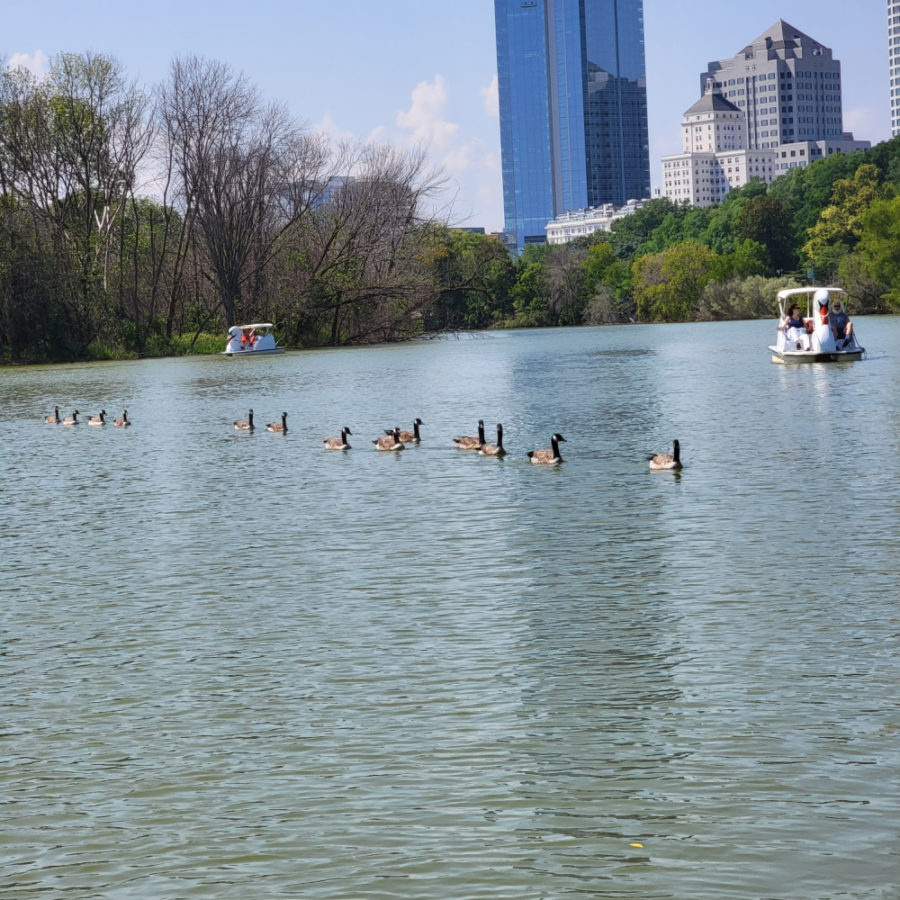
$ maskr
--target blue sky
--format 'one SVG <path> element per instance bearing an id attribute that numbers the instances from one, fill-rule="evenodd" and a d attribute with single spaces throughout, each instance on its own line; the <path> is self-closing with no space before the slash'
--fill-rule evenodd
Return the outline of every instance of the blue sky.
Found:
<path id="1" fill-rule="evenodd" d="M 92 51 L 118 57 L 134 80 L 146 87 L 165 78 L 171 59 L 189 53 L 224 61 L 254 80 L 266 98 L 282 100 L 302 122 L 335 135 L 390 142 L 399 146 L 427 145 L 433 162 L 446 170 L 453 186 L 453 216 L 457 223 L 498 230 L 503 226 L 493 9 L 492 0 L 331 0 L 258 0 L 254 2 L 163 0 L 140 4 L 119 0 L 4 0 L 0 57 L 42 71 L 55 53 Z M 763 0 L 731 7 L 697 0 L 644 0 L 652 184 L 660 184 L 659 156 L 680 151 L 680 116 L 699 97 L 699 74 L 710 60 L 731 57 L 780 18 L 832 48 L 842 65 L 845 130 L 873 143 L 890 138 L 886 6 L 882 0 L 849 4 L 844 0 Z"/>

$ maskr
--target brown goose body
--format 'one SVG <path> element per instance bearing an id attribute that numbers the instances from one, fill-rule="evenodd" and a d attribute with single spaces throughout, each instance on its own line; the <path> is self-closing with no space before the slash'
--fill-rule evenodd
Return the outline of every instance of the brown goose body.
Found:
<path id="1" fill-rule="evenodd" d="M 660 453 L 653 455 L 647 457 L 650 469 L 656 471 L 680 471 L 683 467 L 680 457 L 680 445 L 678 440 L 673 441 L 673 450 L 672 454 L 664 453 Z"/>
<path id="2" fill-rule="evenodd" d="M 45 417 L 44 422 L 48 424 L 61 424 L 61 420 L 59 414 L 59 407 L 55 405 L 54 410 L 54 414 L 49 416 Z"/>
<path id="3" fill-rule="evenodd" d="M 485 456 L 502 457 L 507 454 L 502 442 L 503 438 L 503 432 L 502 423 L 497 423 L 497 437 L 496 444 L 483 443 L 479 449 L 480 454 Z"/>
<path id="4" fill-rule="evenodd" d="M 325 449 L 332 450 L 350 450 L 352 446 L 347 443 L 346 436 L 352 434 L 350 428 L 345 426 L 342 430 L 340 438 L 328 438 L 323 441 Z"/>
<path id="5" fill-rule="evenodd" d="M 245 420 L 237 420 L 233 423 L 235 430 L 246 431 L 254 431 L 253 415 L 253 411 L 251 408 L 248 413 L 248 418 Z"/>
<path id="6" fill-rule="evenodd" d="M 419 426 L 425 424 L 418 416 L 413 423 L 413 431 L 403 430 L 399 430 L 399 440 L 405 444 L 410 443 L 420 443 L 420 435 Z M 390 430 L 386 430 L 384 434 L 390 434 Z"/>
<path id="7" fill-rule="evenodd" d="M 89 420 L 89 424 L 93 426 L 104 426 L 106 423 L 106 414 L 105 410 L 101 410 L 99 414 L 91 417 Z"/>
<path id="8" fill-rule="evenodd" d="M 405 449 L 405 444 L 399 439 L 400 429 L 395 427 L 390 436 L 382 436 L 372 441 L 378 451 L 397 451 Z"/>
<path id="9" fill-rule="evenodd" d="M 560 433 L 555 433 L 551 438 L 551 448 L 540 449 L 527 452 L 527 455 L 530 459 L 532 464 L 539 465 L 555 466 L 561 464 L 563 461 L 559 451 L 559 442 L 563 442 L 566 440 Z"/>
<path id="10" fill-rule="evenodd" d="M 478 437 L 466 436 L 457 436 L 452 439 L 459 449 L 468 450 L 479 450 L 481 446 L 485 443 L 484 432 L 484 425 L 483 420 L 478 420 Z"/>
<path id="11" fill-rule="evenodd" d="M 128 420 L 127 410 L 123 409 L 123 413 L 121 417 L 116 418 L 114 422 L 115 426 L 120 428 L 125 427 L 130 427 L 131 423 L 129 419 Z"/>
<path id="12" fill-rule="evenodd" d="M 281 415 L 281 422 L 276 422 L 270 423 L 266 426 L 266 430 L 269 432 L 286 434 L 288 430 L 286 422 L 287 414 L 288 413 L 284 412 Z"/>
<path id="13" fill-rule="evenodd" d="M 79 412 L 76 408 L 73 412 L 71 417 L 64 419 L 62 424 L 66 426 L 73 426 L 79 424 L 78 418 Z"/>

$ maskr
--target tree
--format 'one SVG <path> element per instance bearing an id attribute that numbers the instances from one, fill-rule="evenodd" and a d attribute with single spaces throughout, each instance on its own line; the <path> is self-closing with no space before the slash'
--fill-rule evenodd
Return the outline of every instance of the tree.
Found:
<path id="1" fill-rule="evenodd" d="M 802 250 L 820 278 L 830 279 L 836 271 L 839 260 L 855 247 L 861 235 L 863 216 L 873 201 L 887 197 L 892 193 L 892 189 L 882 184 L 879 168 L 871 164 L 863 164 L 857 169 L 852 178 L 837 180 L 834 184 L 830 205 L 823 209 L 816 224 L 809 231 L 809 239 Z"/>
<path id="2" fill-rule="evenodd" d="M 860 236 L 855 251 L 841 260 L 839 271 L 842 279 L 869 311 L 878 312 L 885 311 L 885 306 L 895 312 L 900 312 L 900 230 L 900 196 L 874 201 L 861 217 L 859 232 Z"/>
<path id="3" fill-rule="evenodd" d="M 289 118 L 280 105 L 263 103 L 254 85 L 222 63 L 189 57 L 173 61 L 168 82 L 161 91 L 160 115 L 171 161 L 176 172 L 188 235 L 196 234 L 203 246 L 207 277 L 213 284 L 226 321 L 232 323 L 258 309 L 264 293 L 264 272 L 275 250 L 280 231 L 310 208 L 326 154 L 320 143 L 307 137 Z"/>
<path id="4" fill-rule="evenodd" d="M 151 140 L 144 95 L 126 81 L 120 64 L 112 58 L 91 54 L 61 54 L 52 60 L 48 77 L 39 80 L 25 70 L 5 71 L 0 76 L 0 186 L 31 218 L 28 240 L 41 267 L 25 267 L 32 273 L 40 272 L 40 286 L 32 301 L 47 305 L 47 325 L 54 321 L 56 353 L 82 356 L 90 342 L 114 322 L 108 306 L 107 290 L 111 260 L 125 205 L 135 186 L 139 167 Z"/>
<path id="5" fill-rule="evenodd" d="M 647 255 L 636 260 L 633 266 L 634 278 L 634 292 L 638 318 L 645 321 L 686 321 L 694 318 L 703 288 L 713 279 L 717 268 L 721 266 L 721 260 L 712 250 L 694 241 L 689 241 L 669 248 L 661 253 Z"/>
<path id="6" fill-rule="evenodd" d="M 510 313 L 511 309 L 506 302 L 509 289 L 513 281 L 513 263 L 506 249 L 497 238 L 453 228 L 434 227 L 432 231 L 433 239 L 429 246 L 429 256 L 437 291 L 434 301 L 426 312 L 425 327 L 427 331 L 458 329 L 476 329 L 489 327 Z"/>
<path id="7" fill-rule="evenodd" d="M 770 271 L 786 271 L 794 268 L 796 261 L 794 256 L 791 225 L 792 217 L 786 202 L 776 197 L 765 194 L 760 194 L 747 200 L 742 206 L 734 223 L 735 232 L 743 239 L 764 246 L 767 252 Z"/>

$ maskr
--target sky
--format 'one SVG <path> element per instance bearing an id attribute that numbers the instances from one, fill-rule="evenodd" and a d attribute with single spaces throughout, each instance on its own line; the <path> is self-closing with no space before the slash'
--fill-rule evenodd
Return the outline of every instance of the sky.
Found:
<path id="1" fill-rule="evenodd" d="M 96 52 L 119 59 L 131 79 L 147 88 L 165 79 L 173 58 L 190 54 L 225 62 L 256 84 L 265 99 L 281 101 L 308 128 L 339 138 L 369 140 L 405 148 L 426 147 L 431 163 L 446 172 L 453 224 L 499 231 L 503 224 L 494 14 L 492 0 L 221 0 L 156 0 L 150 4 L 125 0 L 1 0 L 0 60 L 45 74 L 51 57 L 61 52 Z M 644 0 L 645 43 L 652 188 L 661 184 L 660 156 L 681 151 L 680 122 L 683 112 L 700 97 L 699 76 L 711 60 L 732 57 L 781 18 L 831 49 L 842 65 L 844 129 L 874 144 L 890 137 L 886 2 L 879 0 L 848 4 L 845 0 L 764 0 L 730 6 L 698 0 Z"/>

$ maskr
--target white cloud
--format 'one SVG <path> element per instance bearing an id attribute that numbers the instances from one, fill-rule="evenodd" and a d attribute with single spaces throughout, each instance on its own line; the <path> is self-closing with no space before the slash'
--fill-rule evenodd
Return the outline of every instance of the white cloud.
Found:
<path id="1" fill-rule="evenodd" d="M 397 113 L 392 123 L 377 126 L 363 139 L 370 144 L 389 144 L 406 148 L 423 147 L 432 165 L 446 173 L 449 179 L 444 201 L 452 201 L 453 209 L 451 216 L 454 223 L 485 227 L 489 231 L 502 229 L 502 189 L 499 145 L 493 148 L 485 137 L 472 135 L 458 123 L 450 121 L 451 93 L 446 78 L 437 74 L 432 82 L 421 82 L 412 89 L 408 108 Z M 314 130 L 326 135 L 336 144 L 342 139 L 352 139 L 353 135 L 340 128 L 330 115 L 326 115 Z M 490 119 L 497 119 L 496 78 L 491 84 L 480 91 L 485 114 Z M 467 107 L 477 109 L 477 99 L 473 103 Z M 491 131 L 497 127 L 492 121 Z"/>
<path id="2" fill-rule="evenodd" d="M 413 90 L 411 96 L 411 105 L 408 110 L 399 112 L 396 117 L 396 122 L 399 127 L 408 133 L 414 144 L 426 145 L 436 151 L 451 146 L 459 131 L 459 125 L 446 121 L 444 117 L 449 97 L 444 76 L 436 75 L 433 83 L 421 82 Z"/>
<path id="3" fill-rule="evenodd" d="M 321 121 L 314 126 L 312 130 L 327 137 L 330 142 L 336 145 L 344 141 L 350 141 L 355 137 L 351 132 L 341 129 L 331 116 L 330 114 L 326 113 Z"/>
<path id="4" fill-rule="evenodd" d="M 37 77 L 43 76 L 47 70 L 47 58 L 43 51 L 37 50 L 32 54 L 16 53 L 12 55 L 8 62 L 8 68 L 12 69 L 19 68 L 25 68 L 32 72 Z"/>
<path id="5" fill-rule="evenodd" d="M 483 100 L 484 112 L 491 118 L 499 118 L 499 104 L 498 81 L 498 76 L 495 74 L 490 84 L 480 91 Z"/>

